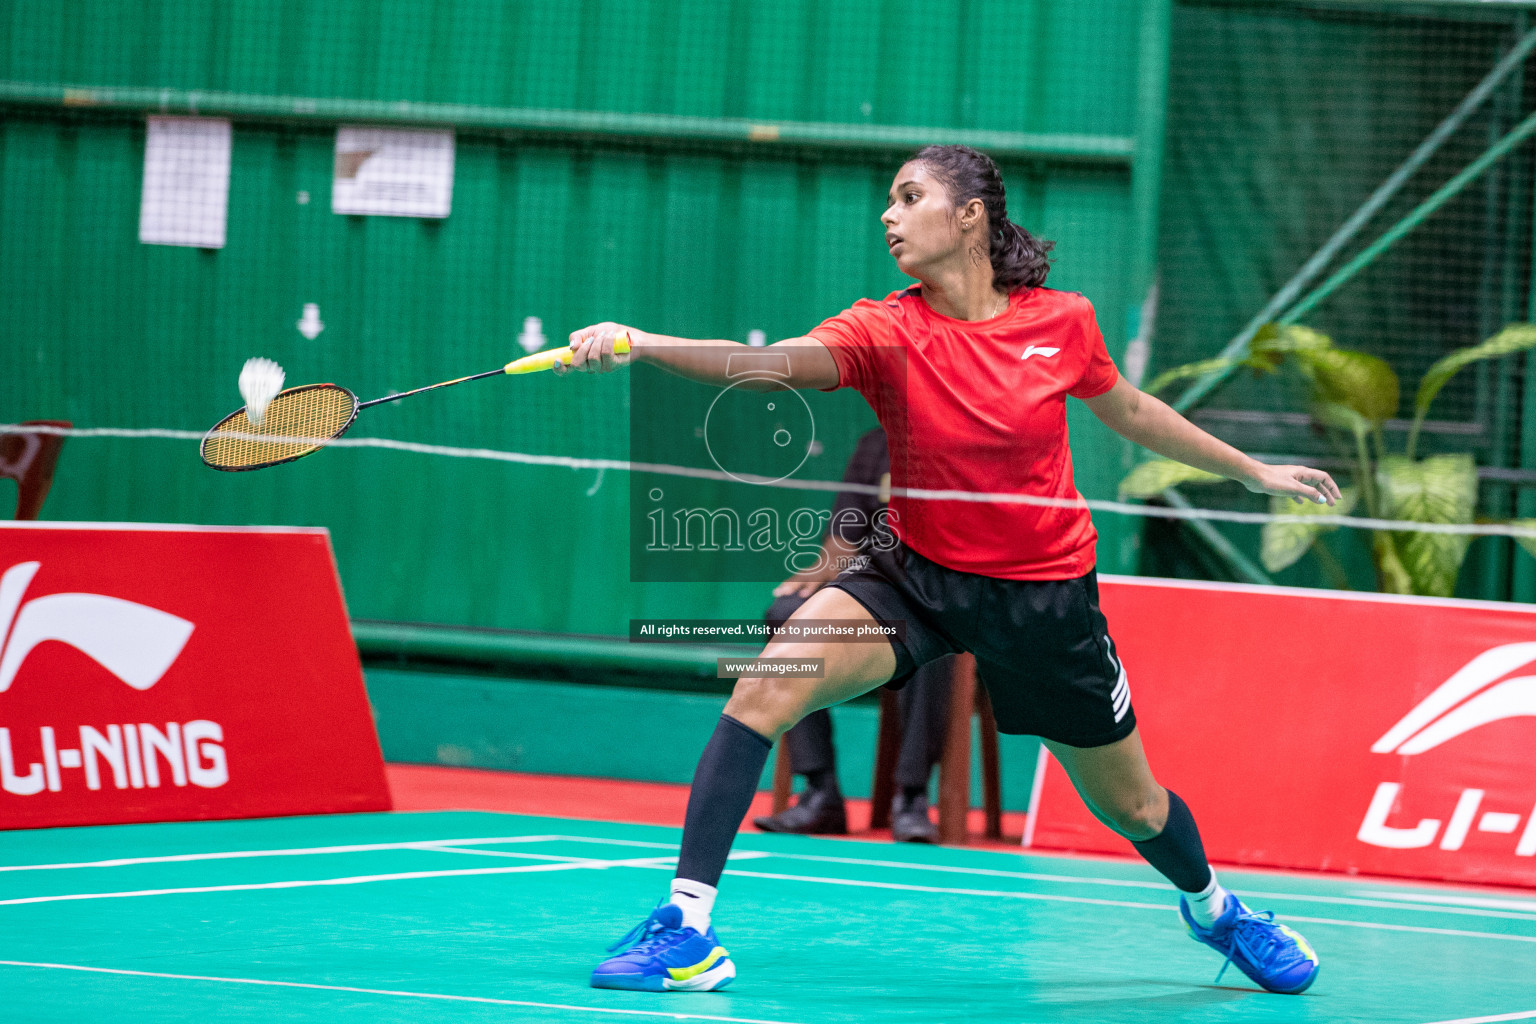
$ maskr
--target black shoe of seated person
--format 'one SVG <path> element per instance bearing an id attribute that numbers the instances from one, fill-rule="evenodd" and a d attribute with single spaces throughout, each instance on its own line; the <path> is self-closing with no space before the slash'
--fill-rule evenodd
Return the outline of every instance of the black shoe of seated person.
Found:
<path id="1" fill-rule="evenodd" d="M 763 831 L 785 833 L 846 835 L 848 831 L 845 806 L 841 794 L 835 789 L 806 788 L 798 797 L 795 805 L 775 815 L 753 818 L 754 825 Z"/>
<path id="2" fill-rule="evenodd" d="M 919 793 L 909 798 L 900 793 L 893 799 L 892 816 L 892 839 L 899 842 L 938 843 L 938 828 L 930 818 L 927 794 Z"/>

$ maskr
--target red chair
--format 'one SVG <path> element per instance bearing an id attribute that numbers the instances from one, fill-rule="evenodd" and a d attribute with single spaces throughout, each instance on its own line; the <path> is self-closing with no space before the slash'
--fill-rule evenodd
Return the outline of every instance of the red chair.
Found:
<path id="1" fill-rule="evenodd" d="M 954 659 L 947 733 L 939 767 L 939 834 L 941 844 L 963 845 L 968 839 L 967 819 L 970 802 L 971 714 L 979 715 L 986 838 L 1001 839 L 1000 774 L 996 722 L 985 689 L 977 685 L 974 657 L 963 653 Z M 895 786 L 894 774 L 902 739 L 901 721 L 895 692 L 882 688 L 880 714 L 871 801 L 871 828 L 889 828 Z M 773 785 L 773 814 L 788 807 L 793 778 L 786 745 L 780 740 Z"/>
<path id="2" fill-rule="evenodd" d="M 0 433 L 0 478 L 14 479 L 18 485 L 18 499 L 14 518 L 21 520 L 36 519 L 51 486 L 55 467 L 65 438 L 58 434 L 38 432 Z M 33 426 L 69 428 L 73 425 L 67 421 L 38 420 L 21 423 L 21 427 Z"/>

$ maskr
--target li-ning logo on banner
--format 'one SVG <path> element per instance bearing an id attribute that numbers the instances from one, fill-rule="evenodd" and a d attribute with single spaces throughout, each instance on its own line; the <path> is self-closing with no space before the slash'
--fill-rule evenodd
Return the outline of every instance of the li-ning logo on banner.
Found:
<path id="1" fill-rule="evenodd" d="M 1408 755 L 1422 754 L 1485 724 L 1513 717 L 1536 716 L 1536 675 L 1506 676 L 1536 660 L 1536 642 L 1523 642 L 1494 647 L 1471 660 L 1404 716 L 1370 747 L 1373 753 Z M 1402 788 L 1399 783 L 1383 782 L 1378 786 L 1357 836 L 1363 842 L 1386 848 L 1409 849 L 1428 847 L 1439 835 L 1441 850 L 1460 850 L 1474 825 L 1479 832 L 1512 834 L 1520 828 L 1521 814 L 1489 810 L 1478 816 L 1485 790 L 1464 788 L 1441 836 L 1441 819 L 1423 819 L 1411 827 L 1395 827 L 1385 824 Z M 1536 856 L 1536 809 L 1532 811 L 1514 853 L 1519 856 Z"/>
<path id="2" fill-rule="evenodd" d="M 8 569 L 0 579 L 0 693 L 10 688 L 24 660 L 37 645 L 53 639 L 79 649 L 135 690 L 145 690 L 156 684 L 179 655 L 194 629 L 193 623 L 151 607 L 99 594 L 67 593 L 49 595 L 21 604 L 22 596 L 41 565 L 36 561 L 20 563 Z"/>
<path id="3" fill-rule="evenodd" d="M 41 566 L 34 560 L 10 567 L 0 578 L 0 695 L 9 690 L 28 655 L 42 642 L 58 641 L 76 648 L 134 690 L 144 691 L 154 686 L 178 658 L 193 631 L 195 624 L 158 609 L 101 594 L 65 593 L 47 595 L 22 603 L 24 593 Z M 163 761 L 175 786 L 219 787 L 229 780 L 219 723 L 199 720 L 185 723 L 167 722 L 163 729 L 148 723 L 107 725 L 104 732 L 90 725 L 79 726 L 79 747 L 60 748 L 54 727 L 40 727 L 38 738 L 43 759 L 18 772 L 10 729 L 0 727 L 0 789 L 22 797 L 63 788 L 62 769 L 82 769 L 87 789 L 102 789 L 102 761 L 108 766 L 115 788 L 159 788 Z"/>

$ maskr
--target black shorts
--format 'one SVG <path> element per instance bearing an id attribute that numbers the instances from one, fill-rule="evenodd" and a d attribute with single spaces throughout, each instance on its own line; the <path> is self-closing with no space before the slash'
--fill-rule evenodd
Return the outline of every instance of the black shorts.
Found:
<path id="1" fill-rule="evenodd" d="M 863 565 L 844 572 L 829 584 L 850 594 L 878 620 L 905 623 L 903 639 L 891 639 L 897 662 L 896 672 L 886 685 L 900 688 L 918 668 L 951 652 L 973 652 L 980 678 L 989 694 L 1000 732 L 1036 735 L 1074 747 L 1100 746 L 1124 738 L 1136 727 L 1127 680 L 1098 604 L 1096 572 L 1068 580 L 1023 581 L 1003 579 L 959 571 L 934 562 L 901 544 L 893 550 L 874 554 Z"/>

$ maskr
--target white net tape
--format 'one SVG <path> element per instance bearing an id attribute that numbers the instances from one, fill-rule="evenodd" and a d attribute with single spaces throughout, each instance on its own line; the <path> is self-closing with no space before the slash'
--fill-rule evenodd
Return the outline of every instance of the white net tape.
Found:
<path id="1" fill-rule="evenodd" d="M 1054 507 L 1086 507 L 1093 511 L 1178 520 L 1201 520 L 1253 524 L 1300 522 L 1310 525 L 1470 536 L 1501 536 L 1536 539 L 1536 527 L 1511 524 L 1445 524 L 1321 514 L 1293 515 L 1148 505 L 1101 499 L 1064 499 L 1015 494 L 891 487 L 889 494 L 924 500 L 989 502 Z M 636 471 L 683 477 L 741 482 L 742 477 L 717 470 L 624 460 L 583 458 L 420 443 L 381 438 L 300 438 L 254 434 L 230 434 L 231 438 L 306 443 L 341 448 L 374 448 L 421 454 L 583 470 Z M 64 428 L 40 425 L 0 424 L 0 433 L 48 434 L 76 438 L 141 438 L 201 441 L 205 432 L 157 428 Z M 785 479 L 761 484 L 782 489 L 880 494 L 879 486 L 816 480 Z"/>

